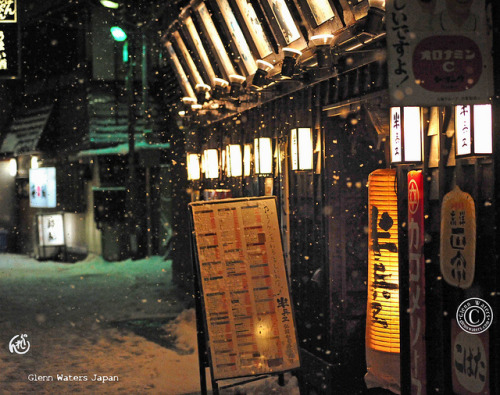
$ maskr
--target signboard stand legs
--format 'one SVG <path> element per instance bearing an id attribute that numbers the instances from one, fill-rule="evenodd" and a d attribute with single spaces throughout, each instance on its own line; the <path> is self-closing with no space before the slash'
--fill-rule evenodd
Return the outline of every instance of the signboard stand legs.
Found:
<path id="1" fill-rule="evenodd" d="M 191 240 L 191 248 L 193 267 L 193 273 L 196 319 L 197 337 L 200 383 L 200 387 L 201 395 L 207 395 L 208 393 L 207 387 L 206 368 L 210 366 L 208 358 L 208 352 L 206 340 L 202 307 L 201 292 L 198 271 L 196 263 L 197 261 L 197 256 L 196 249 L 194 244 L 195 242 L 192 235 Z M 211 377 L 212 391 L 214 395 L 218 395 L 219 394 L 217 382 L 213 378 L 213 373 L 211 370 Z M 191 233 L 193 236 L 194 226 L 191 220 L 190 225 Z"/>

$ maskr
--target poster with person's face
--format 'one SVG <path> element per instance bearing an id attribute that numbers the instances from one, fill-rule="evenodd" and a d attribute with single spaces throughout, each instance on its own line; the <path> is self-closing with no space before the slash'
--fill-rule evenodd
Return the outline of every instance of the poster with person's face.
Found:
<path id="1" fill-rule="evenodd" d="M 386 23 L 387 29 L 390 100 L 393 106 L 428 106 L 487 103 L 492 95 L 493 80 L 492 75 L 491 42 L 491 12 L 486 0 L 388 0 L 387 5 Z"/>

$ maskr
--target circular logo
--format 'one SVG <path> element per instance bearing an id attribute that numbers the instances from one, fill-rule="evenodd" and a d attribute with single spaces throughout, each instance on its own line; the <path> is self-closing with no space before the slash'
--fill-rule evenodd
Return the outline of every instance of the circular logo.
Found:
<path id="1" fill-rule="evenodd" d="M 415 214 L 418 209 L 419 205 L 419 192 L 417 184 L 415 180 L 411 178 L 408 188 L 408 207 L 411 214 Z"/>
<path id="2" fill-rule="evenodd" d="M 9 351 L 12 353 L 22 354 L 26 354 L 29 351 L 30 347 L 30 342 L 26 340 L 28 336 L 27 334 L 20 334 L 22 335 L 17 335 L 12 338 L 9 343 Z"/>
<path id="3" fill-rule="evenodd" d="M 470 334 L 479 334 L 487 330 L 493 322 L 493 312 L 490 305 L 482 299 L 478 298 L 470 298 L 461 303 L 457 310 L 456 317 L 457 322 L 461 329 Z"/>
<path id="4" fill-rule="evenodd" d="M 480 78 L 483 70 L 483 62 L 480 49 L 476 42 L 467 37 L 463 36 L 445 35 L 447 36 L 434 36 L 428 37 L 420 41 L 416 47 L 413 54 L 413 69 L 416 80 L 422 88 L 432 92 L 461 92 L 470 89 L 476 85 Z"/>

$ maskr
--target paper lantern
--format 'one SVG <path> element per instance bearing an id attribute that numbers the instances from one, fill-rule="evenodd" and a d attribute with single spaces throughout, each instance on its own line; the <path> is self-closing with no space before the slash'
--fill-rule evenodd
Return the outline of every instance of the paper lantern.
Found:
<path id="1" fill-rule="evenodd" d="M 243 172 L 241 146 L 238 144 L 230 144 L 226 146 L 227 171 L 227 176 L 232 177 L 241 177 Z"/>
<path id="2" fill-rule="evenodd" d="M 272 143 L 271 138 L 260 137 L 254 139 L 254 156 L 255 174 L 272 174 L 272 163 L 273 159 L 272 148 Z"/>
<path id="3" fill-rule="evenodd" d="M 372 349 L 390 353 L 400 353 L 399 285 L 399 276 L 398 209 L 396 187 L 396 172 L 392 169 L 381 169 L 370 173 L 368 186 L 369 200 L 369 245 L 368 268 L 368 291 L 366 337 L 367 346 Z"/>
<path id="4" fill-rule="evenodd" d="M 205 149 L 204 152 L 204 166 L 205 178 L 209 179 L 219 178 L 219 170 L 218 153 L 217 149 Z"/>
<path id="5" fill-rule="evenodd" d="M 250 144 L 245 144 L 244 147 L 243 165 L 244 167 L 244 176 L 247 177 L 251 175 L 251 167 L 252 145 Z"/>
<path id="6" fill-rule="evenodd" d="M 483 105 L 461 105 L 455 107 L 455 132 L 456 156 L 479 155 L 485 155 L 492 154 L 493 145 L 492 144 L 492 112 L 491 105 L 487 104 Z"/>
<path id="7" fill-rule="evenodd" d="M 422 133 L 420 107 L 391 107 L 390 131 L 391 153 L 391 163 L 409 163 L 422 161 Z"/>
<path id="8" fill-rule="evenodd" d="M 291 164 L 292 170 L 313 170 L 313 143 L 312 128 L 299 128 L 291 130 Z"/>
<path id="9" fill-rule="evenodd" d="M 198 154 L 192 153 L 188 153 L 187 156 L 187 176 L 188 180 L 199 180 L 200 178 L 200 159 Z"/>

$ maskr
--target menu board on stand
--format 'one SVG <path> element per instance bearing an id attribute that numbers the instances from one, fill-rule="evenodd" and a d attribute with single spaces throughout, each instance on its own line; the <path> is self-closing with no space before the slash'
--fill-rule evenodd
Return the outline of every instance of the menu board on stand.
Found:
<path id="1" fill-rule="evenodd" d="M 282 373 L 299 367 L 300 365 L 294 316 L 282 248 L 275 197 L 257 197 L 194 202 L 189 204 L 192 230 L 192 247 L 195 278 L 195 292 L 197 296 L 197 322 L 199 335 L 198 339 L 202 393 L 206 393 L 205 366 L 210 368 L 214 393 L 218 391 L 217 380 Z"/>

